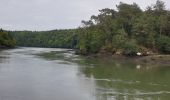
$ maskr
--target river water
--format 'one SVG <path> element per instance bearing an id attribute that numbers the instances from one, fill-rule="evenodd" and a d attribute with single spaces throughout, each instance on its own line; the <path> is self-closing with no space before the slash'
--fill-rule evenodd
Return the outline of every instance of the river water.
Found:
<path id="1" fill-rule="evenodd" d="M 112 59 L 86 58 L 74 55 L 74 51 L 66 49 L 35 48 L 19 48 L 15 49 L 7 50 L 0 51 L 0 100 L 170 100 L 170 66 L 152 65 L 140 65 L 133 63 L 129 62 L 125 60 L 120 61 Z"/>

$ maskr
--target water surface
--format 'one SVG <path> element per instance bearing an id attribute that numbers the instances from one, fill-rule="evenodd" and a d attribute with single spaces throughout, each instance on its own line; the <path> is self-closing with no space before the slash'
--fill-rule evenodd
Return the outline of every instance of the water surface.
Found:
<path id="1" fill-rule="evenodd" d="M 74 56 L 74 51 L 65 49 L 34 48 L 17 48 L 19 49 L 6 50 L 0 51 L 0 100 L 170 100 L 170 66 L 152 65 L 140 65 L 126 61 L 120 61 L 112 59 L 92 58 L 85 58 L 75 55 Z"/>

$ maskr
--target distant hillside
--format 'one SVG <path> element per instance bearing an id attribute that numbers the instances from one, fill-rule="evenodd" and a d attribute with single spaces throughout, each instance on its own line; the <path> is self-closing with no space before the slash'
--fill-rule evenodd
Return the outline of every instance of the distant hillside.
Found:
<path id="1" fill-rule="evenodd" d="M 15 38 L 17 42 L 16 42 L 18 46 L 33 47 L 43 47 L 60 48 L 73 48 L 75 47 L 77 42 L 76 39 L 76 30 L 72 29 L 67 29 L 69 30 L 59 30 L 43 31 L 9 31 L 10 34 Z"/>

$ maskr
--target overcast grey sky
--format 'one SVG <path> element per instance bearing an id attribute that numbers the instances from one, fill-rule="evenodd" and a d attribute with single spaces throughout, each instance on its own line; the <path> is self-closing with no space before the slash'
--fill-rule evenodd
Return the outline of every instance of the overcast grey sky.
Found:
<path id="1" fill-rule="evenodd" d="M 115 8 L 115 4 L 119 4 L 120 1 L 127 3 L 131 3 L 136 2 L 143 9 L 148 5 L 154 4 L 157 0 L 0 0 L 0 27 L 4 29 L 11 30 L 46 30 L 71 28 L 75 28 L 81 25 L 81 20 L 88 20 L 92 14 L 98 14 L 98 10 L 104 8 Z M 167 8 L 170 8 L 170 0 L 161 0 L 167 3 L 166 4 Z"/>

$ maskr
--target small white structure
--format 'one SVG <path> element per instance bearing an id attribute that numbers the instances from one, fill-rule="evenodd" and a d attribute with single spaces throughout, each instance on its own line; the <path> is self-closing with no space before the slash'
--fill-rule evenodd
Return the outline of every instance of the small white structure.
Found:
<path id="1" fill-rule="evenodd" d="M 138 51 L 137 55 L 140 56 L 143 54 L 139 52 Z"/>
<path id="2" fill-rule="evenodd" d="M 137 65 L 136 68 L 139 69 L 141 68 L 141 65 Z"/>

